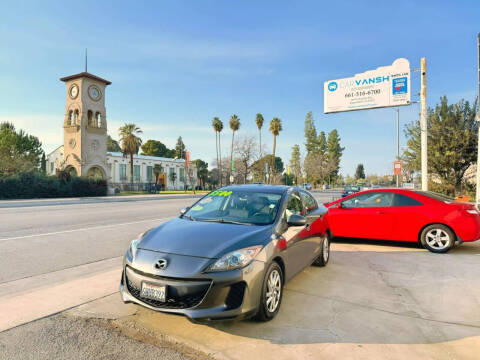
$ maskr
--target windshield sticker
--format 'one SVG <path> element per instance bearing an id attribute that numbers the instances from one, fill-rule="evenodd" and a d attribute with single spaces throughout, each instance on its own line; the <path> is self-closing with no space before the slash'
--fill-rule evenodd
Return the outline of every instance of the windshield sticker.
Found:
<path id="1" fill-rule="evenodd" d="M 218 196 L 227 197 L 231 195 L 232 193 L 232 191 L 228 191 L 216 190 L 209 194 L 209 196 L 213 197 L 214 196 Z"/>
<path id="2" fill-rule="evenodd" d="M 203 209 L 203 207 L 199 205 L 197 205 L 193 207 L 190 209 L 193 211 L 198 211 Z"/>

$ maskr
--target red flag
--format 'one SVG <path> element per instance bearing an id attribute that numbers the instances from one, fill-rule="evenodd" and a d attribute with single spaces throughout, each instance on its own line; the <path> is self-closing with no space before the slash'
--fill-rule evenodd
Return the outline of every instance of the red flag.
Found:
<path id="1" fill-rule="evenodd" d="M 190 164 L 190 152 L 187 151 L 186 154 L 186 165 L 189 166 Z"/>

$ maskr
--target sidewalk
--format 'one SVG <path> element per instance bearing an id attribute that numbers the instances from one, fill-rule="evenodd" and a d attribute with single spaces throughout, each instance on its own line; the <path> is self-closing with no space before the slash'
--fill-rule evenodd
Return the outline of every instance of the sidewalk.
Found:
<path id="1" fill-rule="evenodd" d="M 91 203 L 122 202 L 140 201 L 157 200 L 172 199 L 195 198 L 199 198 L 205 195 L 204 193 L 194 194 L 190 193 L 184 194 L 179 193 L 177 194 L 156 194 L 134 195 L 111 196 L 99 197 L 88 197 L 66 198 L 55 198 L 33 199 L 7 200 L 0 200 L 0 208 L 34 207 L 37 206 L 66 205 Z"/>

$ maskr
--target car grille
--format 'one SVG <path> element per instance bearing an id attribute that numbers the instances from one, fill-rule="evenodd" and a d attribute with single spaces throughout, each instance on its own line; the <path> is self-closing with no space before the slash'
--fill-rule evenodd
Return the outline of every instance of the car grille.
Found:
<path id="1" fill-rule="evenodd" d="M 166 302 L 163 302 L 143 297 L 139 288 L 131 281 L 130 281 L 126 275 L 126 282 L 128 291 L 137 299 L 149 305 L 157 308 L 174 309 L 184 309 L 193 307 L 199 304 L 205 295 L 208 290 L 208 287 L 203 291 L 194 294 L 190 294 L 186 296 L 182 296 L 174 297 L 168 295 L 168 287 L 167 290 L 167 297 Z"/>
<path id="2" fill-rule="evenodd" d="M 244 296 L 246 286 L 246 282 L 240 282 L 232 285 L 226 299 L 226 304 L 228 309 L 233 309 L 238 308 L 242 304 Z"/>

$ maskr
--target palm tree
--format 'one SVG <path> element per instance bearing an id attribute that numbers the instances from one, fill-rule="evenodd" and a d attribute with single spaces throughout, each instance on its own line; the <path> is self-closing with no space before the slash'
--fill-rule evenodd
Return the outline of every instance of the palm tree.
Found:
<path id="1" fill-rule="evenodd" d="M 274 138 L 273 145 L 273 154 L 271 168 L 272 175 L 270 178 L 270 182 L 272 182 L 272 178 L 274 174 L 275 157 L 276 153 L 276 138 L 282 130 L 282 124 L 280 119 L 276 117 L 275 117 L 271 120 L 269 129 L 272 134 Z"/>
<path id="2" fill-rule="evenodd" d="M 261 134 L 261 130 L 263 126 L 264 120 L 262 114 L 258 113 L 257 112 L 255 121 L 258 129 L 259 131 L 259 158 L 263 157 L 262 156 L 262 151 Z"/>
<path id="3" fill-rule="evenodd" d="M 133 155 L 138 153 L 142 142 L 141 138 L 137 136 L 143 132 L 133 123 L 126 123 L 119 129 L 119 133 L 121 144 L 122 151 L 125 158 L 128 154 L 130 157 L 130 178 L 132 184 L 133 182 Z"/>
<path id="4" fill-rule="evenodd" d="M 214 117 L 212 123 L 213 128 L 216 134 L 216 138 L 217 158 L 217 168 L 219 172 L 220 176 L 219 183 L 220 181 L 220 187 L 222 186 L 221 167 L 221 149 L 220 138 L 220 134 L 223 129 L 223 123 L 218 117 Z"/>
<path id="5" fill-rule="evenodd" d="M 240 120 L 236 114 L 232 115 L 229 121 L 229 124 L 232 131 L 232 137 L 231 150 L 231 154 L 229 170 L 229 175 L 231 175 L 231 171 L 233 162 L 233 156 L 234 136 L 236 130 L 237 132 L 240 126 Z"/>

